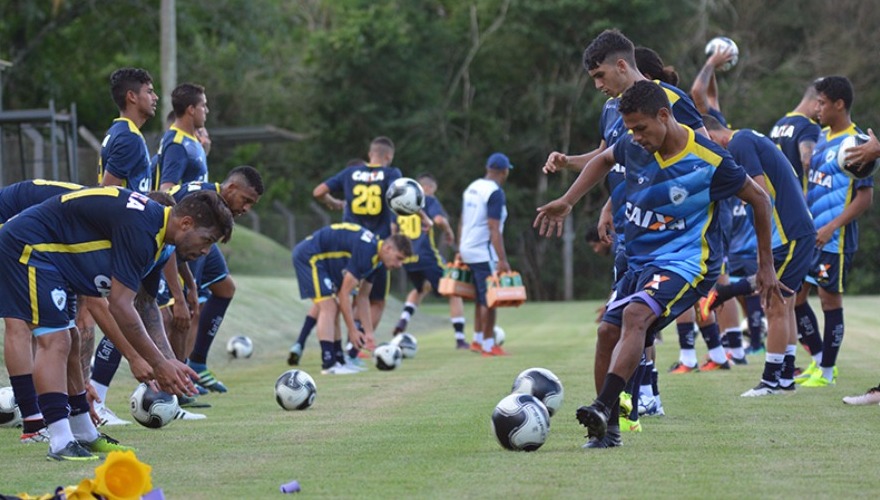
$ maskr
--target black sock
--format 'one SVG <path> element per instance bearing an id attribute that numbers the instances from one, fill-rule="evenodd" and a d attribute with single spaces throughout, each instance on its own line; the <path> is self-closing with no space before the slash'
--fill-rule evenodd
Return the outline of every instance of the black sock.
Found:
<path id="1" fill-rule="evenodd" d="M 334 350 L 334 343 L 330 341 L 320 341 L 321 350 L 322 354 L 322 368 L 327 369 L 334 365 L 337 361 Z"/>
<path id="2" fill-rule="evenodd" d="M 721 345 L 721 341 L 719 329 L 717 323 L 713 323 L 700 328 L 701 334 L 706 344 L 708 349 L 713 349 Z"/>
<path id="3" fill-rule="evenodd" d="M 825 322 L 824 326 L 823 353 L 822 361 L 820 366 L 824 368 L 835 367 L 836 361 L 842 342 L 844 335 L 844 325 L 843 308 L 826 311 L 824 313 Z"/>
<path id="4" fill-rule="evenodd" d="M 807 351 L 814 356 L 823 351 L 823 344 L 822 339 L 818 332 L 818 322 L 814 313 L 808 302 L 795 307 L 798 338 Z"/>
<path id="5" fill-rule="evenodd" d="M 763 321 L 764 313 L 761 304 L 761 300 L 759 295 L 750 295 L 745 298 L 746 309 L 748 316 L 748 324 L 750 344 L 750 348 L 754 350 L 758 349 L 764 345 L 763 336 Z"/>
<path id="6" fill-rule="evenodd" d="M 301 346 L 305 346 L 305 344 L 315 325 L 316 325 L 317 319 L 311 316 L 307 315 L 304 321 L 299 337 L 297 341 Z"/>
<path id="7" fill-rule="evenodd" d="M 735 282 L 725 285 L 716 285 L 717 298 L 715 302 L 715 307 L 719 306 L 726 301 L 734 297 L 753 293 L 752 284 L 746 279 L 741 279 Z"/>
<path id="8" fill-rule="evenodd" d="M 680 323 L 676 325 L 678 333 L 680 349 L 695 349 L 695 344 L 694 323 Z"/>
<path id="9" fill-rule="evenodd" d="M 619 376 L 613 373 L 607 373 L 602 389 L 597 397 L 597 401 L 603 404 L 606 408 L 610 409 L 619 403 L 619 395 L 626 385 L 626 380 Z"/>

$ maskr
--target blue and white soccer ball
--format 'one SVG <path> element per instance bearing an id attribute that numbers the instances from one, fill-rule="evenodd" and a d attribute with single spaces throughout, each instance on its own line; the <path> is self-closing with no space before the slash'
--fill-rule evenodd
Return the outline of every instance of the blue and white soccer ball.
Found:
<path id="1" fill-rule="evenodd" d="M 285 372 L 276 380 L 275 387 L 276 402 L 285 410 L 303 410 L 312 406 L 315 400 L 317 393 L 316 383 L 312 377 L 304 371 L 297 369 L 293 369 Z"/>
<path id="2" fill-rule="evenodd" d="M 228 354 L 232 357 L 239 359 L 244 358 L 248 358 L 253 354 L 254 346 L 252 341 L 249 337 L 242 335 L 232 336 L 228 341 L 226 346 Z"/>
<path id="3" fill-rule="evenodd" d="M 495 408 L 491 417 L 492 431 L 500 445 L 506 449 L 514 451 L 534 451 L 541 447 L 545 442 L 549 433 L 550 417 L 547 409 L 541 401 L 529 394 L 510 394 L 500 401 Z"/>
<path id="4" fill-rule="evenodd" d="M 149 428 L 161 428 L 173 421 L 179 409 L 177 396 L 172 394 L 160 391 L 155 391 L 146 384 L 141 382 L 132 394 L 130 398 L 130 411 L 133 418 L 142 425 Z"/>
<path id="5" fill-rule="evenodd" d="M 378 345 L 373 352 L 374 361 L 376 366 L 379 370 L 386 371 L 394 370 L 401 364 L 403 356 L 401 348 L 395 344 L 386 342 Z"/>
<path id="6" fill-rule="evenodd" d="M 557 376 L 550 370 L 543 368 L 535 367 L 523 371 L 515 378 L 511 392 L 515 394 L 530 394 L 540 400 L 546 407 L 551 417 L 557 412 L 563 402 L 564 392 L 563 385 Z"/>
<path id="7" fill-rule="evenodd" d="M 21 425 L 21 416 L 20 411 L 16 403 L 12 387 L 4 387 L 0 389 L 0 427 L 16 427 Z"/>
<path id="8" fill-rule="evenodd" d="M 727 71 L 737 64 L 739 52 L 738 51 L 738 47 L 734 41 L 727 37 L 717 37 L 710 40 L 705 47 L 705 52 L 707 57 L 713 55 L 717 50 L 724 49 L 730 49 L 732 52 L 732 59 L 718 68 L 719 71 Z"/>
<path id="9" fill-rule="evenodd" d="M 416 337 L 408 333 L 402 333 L 393 337 L 391 343 L 397 345 L 401 350 L 403 358 L 408 359 L 414 358 L 416 355 L 418 347 L 418 343 Z"/>
<path id="10" fill-rule="evenodd" d="M 417 213 L 424 208 L 425 202 L 425 195 L 422 187 L 418 182 L 410 178 L 403 177 L 396 180 L 390 185 L 385 194 L 388 205 L 394 212 L 400 215 L 412 215 Z"/>
<path id="11" fill-rule="evenodd" d="M 864 179 L 873 176 L 880 165 L 880 159 L 875 159 L 870 165 L 865 165 L 858 163 L 850 163 L 846 162 L 846 154 L 850 148 L 866 143 L 871 138 L 864 134 L 846 136 L 839 145 L 837 159 L 839 167 L 850 177 L 856 179 Z"/>

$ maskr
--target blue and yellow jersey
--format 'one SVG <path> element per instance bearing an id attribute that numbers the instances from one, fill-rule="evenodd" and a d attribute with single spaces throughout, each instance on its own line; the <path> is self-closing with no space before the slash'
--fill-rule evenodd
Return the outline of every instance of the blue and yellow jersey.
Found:
<path id="1" fill-rule="evenodd" d="M 665 160 L 657 154 L 651 154 L 631 140 L 619 141 L 615 146 L 614 155 L 617 162 L 627 165 L 626 182 L 626 253 L 629 267 L 637 272 L 649 265 L 671 270 L 695 286 L 704 279 L 716 280 L 721 267 L 722 248 L 720 229 L 717 217 L 717 202 L 736 194 L 744 184 L 746 175 L 743 169 L 735 163 L 728 153 L 706 138 L 685 126 L 689 138 L 686 147 L 674 157 Z"/>
<path id="2" fill-rule="evenodd" d="M 196 181 L 177 185 L 168 190 L 168 193 L 174 198 L 175 203 L 179 203 L 183 198 L 192 193 L 203 190 L 214 191 L 219 195 L 221 190 L 219 183 Z"/>
<path id="3" fill-rule="evenodd" d="M 203 147 L 197 138 L 176 127 L 172 126 L 163 136 L 160 144 L 156 166 L 153 172 L 153 190 L 158 190 L 163 183 L 184 184 L 195 181 L 208 182 L 208 174 L 206 154 Z"/>
<path id="4" fill-rule="evenodd" d="M 763 175 L 771 200 L 772 210 L 772 249 L 786 244 L 790 241 L 815 233 L 812 220 L 801 190 L 793 167 L 789 161 L 770 139 L 758 132 L 750 129 L 742 129 L 734 132 L 727 148 L 734 160 L 742 166 L 750 177 Z"/>
<path id="5" fill-rule="evenodd" d="M 83 189 L 84 186 L 73 183 L 35 179 L 16 183 L 0 189 L 0 224 L 4 223 L 19 213 L 52 197 L 72 191 Z"/>
<path id="6" fill-rule="evenodd" d="M 731 231 L 729 241 L 729 256 L 733 258 L 753 260 L 757 259 L 757 243 L 756 232 L 754 226 L 754 215 L 751 206 L 738 198 L 732 197 L 732 208 L 731 213 L 732 217 L 731 226 Z"/>
<path id="7" fill-rule="evenodd" d="M 57 272 L 64 278 L 74 293 L 92 296 L 105 296 L 109 294 L 113 277 L 130 289 L 137 290 L 142 283 L 153 296 L 158 286 L 158 272 L 153 268 L 161 256 L 171 207 L 165 207 L 136 192 L 116 187 L 98 187 L 69 192 L 55 197 L 22 212 L 0 228 L 0 252 L 32 268 Z"/>
<path id="8" fill-rule="evenodd" d="M 342 271 L 348 271 L 355 279 L 372 281 L 377 275 L 376 270 L 385 269 L 378 257 L 382 242 L 376 234 L 356 224 L 348 223 L 336 223 L 320 229 L 298 244 L 295 251 L 307 256 L 311 262 L 322 262 L 326 265 L 334 279 L 340 281 L 333 284 L 338 289 L 341 285 Z"/>
<path id="9" fill-rule="evenodd" d="M 152 189 L 150 164 L 151 160 L 145 140 L 137 126 L 130 120 L 126 118 L 116 118 L 109 129 L 103 141 L 99 161 L 98 184 L 102 183 L 105 172 L 109 172 L 114 176 L 124 181 L 122 187 L 146 194 Z"/>
<path id="10" fill-rule="evenodd" d="M 427 228 L 422 225 L 422 220 L 419 214 L 412 215 L 397 215 L 396 223 L 400 233 L 406 236 L 412 241 L 413 255 L 404 261 L 404 266 L 407 271 L 415 271 L 444 265 L 444 261 L 440 255 L 435 238 L 435 230 L 433 226 Z M 426 196 L 424 211 L 431 221 L 437 214 L 447 218 L 447 214 L 438 200 L 433 196 Z"/>
<path id="11" fill-rule="evenodd" d="M 625 232 L 626 212 L 624 183 L 626 171 L 625 165 L 618 163 L 611 170 L 606 177 L 607 186 L 611 195 L 614 226 L 620 243 Z M 678 88 L 658 80 L 654 80 L 664 91 L 669 101 L 673 114 L 678 122 L 693 129 L 698 129 L 704 126 L 702 117 L 689 97 Z M 607 101 L 603 109 L 600 119 L 600 130 L 607 147 L 613 147 L 620 138 L 626 136 L 628 132 L 618 109 L 619 98 L 612 98 Z"/>
<path id="12" fill-rule="evenodd" d="M 808 182 L 804 175 L 803 168 L 801 161 L 800 146 L 802 142 L 808 141 L 813 143 L 817 142 L 821 131 L 821 127 L 816 122 L 805 115 L 798 113 L 790 112 L 776 122 L 771 131 L 769 137 L 780 149 L 791 164 L 795 171 L 803 192 L 807 190 Z"/>
<path id="13" fill-rule="evenodd" d="M 853 123 L 848 129 L 832 135 L 829 128 L 823 129 L 816 144 L 811 160 L 807 201 L 817 231 L 835 218 L 854 200 L 858 188 L 873 188 L 873 177 L 857 180 L 848 176 L 838 165 L 837 157 L 840 144 L 848 136 L 862 133 Z M 856 252 L 858 245 L 858 222 L 854 220 L 837 230 L 821 250 L 832 253 L 841 253 Z"/>
<path id="14" fill-rule="evenodd" d="M 403 175 L 397 167 L 374 165 L 358 165 L 348 167 L 325 181 L 330 191 L 344 194 L 345 205 L 343 213 L 343 221 L 357 224 L 373 232 L 381 238 L 389 237 L 394 214 L 385 202 L 385 193 L 392 182 Z"/>

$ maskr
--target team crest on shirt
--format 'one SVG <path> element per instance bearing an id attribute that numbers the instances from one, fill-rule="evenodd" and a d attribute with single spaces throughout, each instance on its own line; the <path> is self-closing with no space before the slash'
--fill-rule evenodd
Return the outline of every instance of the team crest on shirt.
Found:
<path id="1" fill-rule="evenodd" d="M 53 303 L 59 311 L 63 311 L 66 306 L 67 295 L 65 291 L 59 288 L 55 288 L 57 289 L 52 290 L 50 294 Z"/>
<path id="2" fill-rule="evenodd" d="M 111 287 L 111 279 L 104 275 L 98 275 L 92 280 L 99 294 L 103 297 L 109 296 Z"/>
<path id="3" fill-rule="evenodd" d="M 684 187 L 680 186 L 672 186 L 669 191 L 669 195 L 671 202 L 675 205 L 679 205 L 685 201 L 690 193 Z"/>
<path id="4" fill-rule="evenodd" d="M 837 155 L 837 153 L 836 149 L 832 148 L 828 150 L 827 149 L 824 160 L 826 163 L 831 162 L 831 161 L 836 159 Z"/>

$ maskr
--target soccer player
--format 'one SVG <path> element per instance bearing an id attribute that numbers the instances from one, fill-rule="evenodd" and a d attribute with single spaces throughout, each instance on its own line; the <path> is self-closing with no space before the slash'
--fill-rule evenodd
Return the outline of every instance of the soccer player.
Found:
<path id="1" fill-rule="evenodd" d="M 176 185 L 197 181 L 208 182 L 207 154 L 201 143 L 198 130 L 203 129 L 209 111 L 204 87 L 189 83 L 183 83 L 173 90 L 171 96 L 175 119 L 168 131 L 164 134 L 159 148 L 156 169 L 153 173 L 154 181 L 154 190 L 166 191 Z"/>
<path id="2" fill-rule="evenodd" d="M 340 314 L 348 331 L 348 339 L 357 348 L 374 345 L 375 340 L 369 299 L 374 280 L 387 269 L 396 269 L 402 266 L 404 259 L 412 255 L 411 241 L 401 234 L 392 235 L 383 240 L 371 231 L 353 223 L 340 223 L 323 227 L 295 246 L 292 253 L 292 261 L 296 274 L 302 299 L 311 299 L 318 308 L 317 330 L 322 352 L 322 374 L 352 374 L 361 371 L 349 364 L 342 349 L 341 336 L 338 326 L 338 318 Z M 360 324 L 356 327 L 352 299 L 354 292 Z"/>
<path id="3" fill-rule="evenodd" d="M 756 283 L 767 301 L 780 293 L 770 258 L 770 209 L 768 197 L 722 149 L 687 127 L 677 124 L 665 92 L 652 82 L 637 82 L 622 95 L 619 105 L 624 124 L 633 135 L 591 160 L 564 196 L 539 208 L 534 224 L 542 235 L 561 234 L 564 221 L 575 203 L 617 163 L 626 164 L 626 198 L 627 213 L 626 236 L 628 267 L 626 274 L 618 281 L 612 301 L 600 327 L 599 337 L 619 338 L 616 344 L 596 354 L 611 360 L 596 401 L 577 410 L 577 418 L 586 428 L 594 449 L 621 445 L 619 430 L 610 431 L 608 421 L 617 422 L 619 395 L 636 368 L 646 345 L 651 345 L 654 335 L 680 313 L 692 307 L 700 296 L 706 294 L 719 274 L 721 264 L 719 228 L 716 217 L 716 202 L 736 194 L 754 207 L 759 245 L 760 265 Z"/>
<path id="4" fill-rule="evenodd" d="M 502 187 L 508 177 L 513 166 L 506 155 L 497 152 L 490 155 L 485 165 L 485 176 L 472 182 L 463 193 L 463 200 L 459 231 L 460 242 L 458 246 L 461 259 L 472 270 L 476 291 L 475 330 L 471 348 L 474 352 L 481 352 L 484 357 L 507 355 L 500 345 L 495 345 L 494 328 L 496 321 L 496 309 L 488 307 L 486 279 L 496 273 L 510 272 L 511 268 L 508 262 L 503 237 L 504 225 L 508 215 L 505 194 Z"/>
<path id="5" fill-rule="evenodd" d="M 437 247 L 435 229 L 442 230 L 448 244 L 455 242 L 455 235 L 448 220 L 446 212 L 435 196 L 437 185 L 436 179 L 429 174 L 422 174 L 417 179 L 425 193 L 425 213 L 435 224 L 427 228 L 423 226 L 421 214 L 397 216 L 396 227 L 398 232 L 410 238 L 413 248 L 413 256 L 406 260 L 403 267 L 414 288 L 407 295 L 400 318 L 392 333 L 396 335 L 405 331 L 412 316 L 424 297 L 428 292 L 427 284 L 436 292 L 445 267 L 445 263 Z M 469 349 L 464 332 L 465 322 L 462 297 L 449 297 L 450 317 L 456 340 L 456 349 Z"/>
<path id="6" fill-rule="evenodd" d="M 814 149 L 809 171 L 809 183 L 807 198 L 817 232 L 815 244 L 816 250 L 806 283 L 798 295 L 796 311 L 799 332 L 813 359 L 812 363 L 797 379 L 803 387 L 822 387 L 833 384 L 836 378 L 836 360 L 844 335 L 843 294 L 849 269 L 858 246 L 858 229 L 857 218 L 871 206 L 873 199 L 873 177 L 857 180 L 848 176 L 837 163 L 837 154 L 840 144 L 846 137 L 861 132 L 851 121 L 850 112 L 854 98 L 852 86 L 849 80 L 842 76 L 828 76 L 816 82 L 819 122 L 824 127 Z M 813 284 L 817 286 L 824 318 L 824 336 L 820 339 L 816 317 L 807 300 Z"/>
<path id="7" fill-rule="evenodd" d="M 0 277 L 0 317 L 5 318 L 7 334 L 33 331 L 37 343 L 34 377 L 40 408 L 50 432 L 49 458 L 57 460 L 90 460 L 98 458 L 90 451 L 106 451 L 116 445 L 99 435 L 84 411 L 68 420 L 68 392 L 76 382 L 67 378 L 68 359 L 71 349 L 70 326 L 73 319 L 66 307 L 68 290 L 77 294 L 108 297 L 111 312 L 126 338 L 153 369 L 153 374 L 161 389 L 175 393 L 191 393 L 195 390 L 191 380 L 196 374 L 173 357 L 160 323 L 155 301 L 135 301 L 136 291 L 142 284 L 152 296 L 159 278 L 155 263 L 165 244 L 175 244 L 178 253 L 191 258 L 206 252 L 214 241 L 228 240 L 232 229 L 232 216 L 216 195 L 204 195 L 172 208 L 155 203 L 139 193 L 114 187 L 81 190 L 58 196 L 23 212 L 0 228 L 0 265 L 5 271 Z M 78 406 L 88 404 L 83 397 Z"/>
<path id="8" fill-rule="evenodd" d="M 731 130 L 708 114 L 703 118 L 712 140 L 729 151 L 734 160 L 743 167 L 752 180 L 770 196 L 772 209 L 772 248 L 777 277 L 788 290 L 783 290 L 783 296 L 790 296 L 797 292 L 806 276 L 815 244 L 816 232 L 796 177 L 789 161 L 770 139 L 751 129 Z M 794 363 L 797 345 L 797 332 L 794 313 L 794 300 L 777 300 L 773 297 L 766 308 L 768 331 L 764 370 L 759 385 L 743 393 L 742 397 L 758 397 L 794 390 Z M 749 294 L 753 291 L 748 280 L 740 280 L 734 287 L 744 288 L 743 292 Z"/>
<path id="9" fill-rule="evenodd" d="M 817 94 L 815 84 L 820 80 L 816 80 L 808 86 L 803 95 L 801 100 L 795 108 L 777 121 L 770 133 L 770 138 L 783 152 L 794 168 L 803 191 L 807 192 L 809 172 L 813 151 L 821 131 L 821 127 L 816 123 L 817 115 Z"/>
<path id="10" fill-rule="evenodd" d="M 357 224 L 371 231 L 383 240 L 391 234 L 391 225 L 394 214 L 385 201 L 385 194 L 389 186 L 402 175 L 399 169 L 391 165 L 395 152 L 394 144 L 389 138 L 381 136 L 371 141 L 368 153 L 369 162 L 365 164 L 349 166 L 318 185 L 313 191 L 314 198 L 330 208 L 343 210 L 343 221 Z M 390 286 L 388 269 L 384 269 L 374 280 L 370 296 L 371 317 L 374 323 L 372 329 L 376 329 L 384 311 L 386 297 Z M 357 359 L 358 350 L 354 347 L 349 353 L 356 364 L 363 364 Z M 331 193 L 343 193 L 343 200 L 333 197 Z"/>

